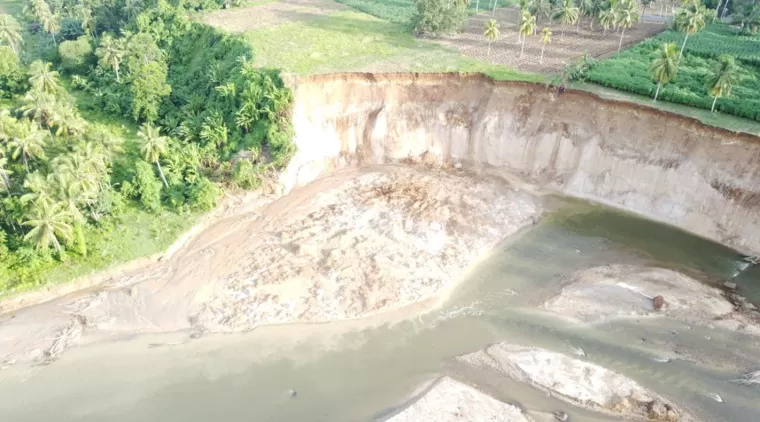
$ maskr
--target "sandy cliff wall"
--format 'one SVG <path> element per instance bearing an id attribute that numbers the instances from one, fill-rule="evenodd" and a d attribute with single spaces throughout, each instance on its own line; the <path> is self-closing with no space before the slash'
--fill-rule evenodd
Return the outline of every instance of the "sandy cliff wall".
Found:
<path id="1" fill-rule="evenodd" d="M 307 183 L 323 173 L 342 166 L 389 162 L 425 154 L 437 160 L 461 162 L 465 166 L 498 166 L 532 182 L 572 195 L 606 202 L 672 224 L 747 252 L 760 253 L 760 139 L 751 136 L 708 127 L 694 120 L 627 103 L 604 100 L 584 92 L 565 91 L 560 97 L 540 85 L 521 83 L 498 83 L 480 75 L 418 74 L 339 74 L 313 76 L 293 81 L 295 98 L 293 114 L 298 152 L 283 178 L 286 188 Z"/>

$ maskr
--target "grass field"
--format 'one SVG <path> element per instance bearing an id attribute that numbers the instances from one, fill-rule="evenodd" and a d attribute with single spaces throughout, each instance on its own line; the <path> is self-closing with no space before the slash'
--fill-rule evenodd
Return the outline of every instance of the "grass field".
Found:
<path id="1" fill-rule="evenodd" d="M 13 15 L 17 15 L 21 13 L 23 8 L 23 4 L 22 0 L 0 0 L 0 13 L 5 13 Z"/>
<path id="2" fill-rule="evenodd" d="M 335 0 L 340 3 L 360 11 L 390 22 L 402 24 L 408 24 L 416 12 L 416 8 L 413 0 Z M 482 12 L 488 11 L 491 0 L 473 0 L 468 5 L 469 13 Z M 506 7 L 515 4 L 517 0 L 497 0 L 496 4 L 496 8 Z"/>
<path id="3" fill-rule="evenodd" d="M 307 74 L 346 71 L 429 72 L 457 71 L 462 72 L 482 72 L 500 80 L 519 80 L 542 81 L 544 76 L 517 71 L 513 68 L 489 63 L 464 56 L 455 50 L 428 40 L 416 38 L 408 30 L 407 25 L 387 21 L 346 7 L 332 1 L 318 0 L 306 4 L 301 0 L 289 0 L 261 7 L 235 11 L 231 14 L 217 12 L 203 17 L 204 21 L 228 30 L 230 21 L 235 20 L 234 30 L 242 33 L 253 46 L 257 54 L 255 58 L 257 66 L 274 67 L 298 74 Z M 265 17 L 254 21 L 246 17 L 255 16 Z M 280 18 L 279 25 L 271 19 Z M 241 27 L 247 23 L 249 28 Z"/>

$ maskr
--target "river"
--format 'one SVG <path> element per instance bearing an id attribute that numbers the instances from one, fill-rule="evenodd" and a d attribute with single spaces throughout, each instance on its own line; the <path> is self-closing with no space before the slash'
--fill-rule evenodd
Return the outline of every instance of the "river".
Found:
<path id="1" fill-rule="evenodd" d="M 371 421 L 392 414 L 424 382 L 445 374 L 477 385 L 498 399 L 540 411 L 566 410 L 573 421 L 603 421 L 616 419 L 576 408 L 522 384 L 466 369 L 451 360 L 499 341 L 541 347 L 569 354 L 574 346 L 585 350 L 587 360 L 619 372 L 674 401 L 705 421 L 760 421 L 760 389 L 729 382 L 737 375 L 708 364 L 679 360 L 663 363 L 653 360 L 658 354 L 657 346 L 643 346 L 634 340 L 644 337 L 678 342 L 679 346 L 714 360 L 757 354 L 757 341 L 736 333 L 655 320 L 623 321 L 595 326 L 573 324 L 536 309 L 536 305 L 557 292 L 562 275 L 605 264 L 656 265 L 680 271 L 707 283 L 720 283 L 733 274 L 743 261 L 734 251 L 676 229 L 598 205 L 555 197 L 556 209 L 536 225 L 507 240 L 474 269 L 438 309 L 419 315 L 415 307 L 364 320 L 305 325 L 264 326 L 245 334 L 209 335 L 187 342 L 187 333 L 144 336 L 72 349 L 55 364 L 42 367 L 12 367 L 0 372 L 0 413 L 6 421 L 145 421 L 348 422 Z M 760 298 L 760 272 L 752 268 L 735 278 L 740 290 L 755 304 Z M 708 396 L 712 392 L 722 397 L 722 404 Z"/>

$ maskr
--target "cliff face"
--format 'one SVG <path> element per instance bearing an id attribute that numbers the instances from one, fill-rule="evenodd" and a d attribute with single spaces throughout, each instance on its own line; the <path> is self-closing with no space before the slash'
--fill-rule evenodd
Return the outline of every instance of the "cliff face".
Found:
<path id="1" fill-rule="evenodd" d="M 337 74 L 313 76 L 293 81 L 295 100 L 293 113 L 298 151 L 282 180 L 287 189 L 309 182 L 325 172 L 345 166 L 391 162 L 421 156 L 441 162 L 458 162 L 466 166 L 496 166 L 534 183 L 570 195 L 608 203 L 679 227 L 746 252 L 760 253 L 760 138 L 704 126 L 698 121 L 627 103 L 605 100 L 588 93 L 569 90 L 558 96 L 541 85 L 522 83 L 499 83 L 479 75 L 425 74 Z"/>

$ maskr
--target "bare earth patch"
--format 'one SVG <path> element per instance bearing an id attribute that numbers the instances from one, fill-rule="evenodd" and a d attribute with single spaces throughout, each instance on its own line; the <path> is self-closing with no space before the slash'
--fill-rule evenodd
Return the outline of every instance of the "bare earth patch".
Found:
<path id="1" fill-rule="evenodd" d="M 366 172 L 351 171 L 328 176 L 249 213 L 229 218 L 211 226 L 170 258 L 129 272 L 105 285 L 102 291 L 87 291 L 38 306 L 22 309 L 0 323 L 0 362 L 53 362 L 69 347 L 139 333 L 153 333 L 192 329 L 196 332 L 247 331 L 259 325 L 298 322 L 322 322 L 358 318 L 394 310 L 436 297 L 460 280 L 465 270 L 504 238 L 535 221 L 541 209 L 532 195 L 512 188 L 505 180 L 472 176 L 463 171 L 451 172 L 390 166 Z"/>
<path id="2" fill-rule="evenodd" d="M 265 5 L 214 11 L 201 17 L 201 21 L 217 28 L 233 33 L 245 32 L 249 30 L 308 20 L 337 11 L 347 9 L 343 5 L 331 0 L 280 0 Z"/>
<path id="3" fill-rule="evenodd" d="M 586 52 L 593 57 L 601 57 L 616 53 L 620 37 L 620 32 L 604 31 L 595 21 L 593 30 L 589 29 L 590 20 L 582 19 L 579 26 L 565 27 L 564 31 L 556 21 L 551 26 L 552 33 L 551 42 L 545 46 L 543 63 L 540 62 L 541 48 L 541 30 L 549 25 L 548 20 L 542 19 L 537 24 L 537 34 L 526 38 L 523 59 L 520 58 L 521 45 L 518 41 L 519 17 L 517 8 L 496 9 L 495 16 L 489 13 L 477 15 L 471 18 L 462 34 L 437 41 L 446 46 L 453 47 L 466 56 L 484 61 L 513 67 L 525 71 L 540 73 L 551 73 L 562 69 L 566 63 L 570 63 L 582 56 Z M 664 30 L 666 26 L 662 24 L 638 22 L 624 32 L 623 47 L 633 44 Z M 487 40 L 483 35 L 485 22 L 494 18 L 500 25 L 500 38 L 492 43 L 489 57 Z"/>

